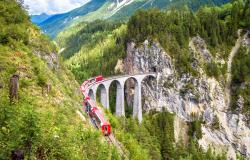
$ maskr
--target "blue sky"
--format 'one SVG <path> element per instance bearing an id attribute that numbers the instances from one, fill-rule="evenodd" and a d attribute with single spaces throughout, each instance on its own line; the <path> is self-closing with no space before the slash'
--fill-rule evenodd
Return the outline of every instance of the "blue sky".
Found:
<path id="1" fill-rule="evenodd" d="M 29 8 L 29 13 L 33 15 L 35 15 L 43 13 L 51 14 L 62 13 L 69 11 L 75 8 L 79 7 L 84 4 L 87 4 L 85 3 L 91 0 L 24 0 L 26 6 L 27 4 Z"/>

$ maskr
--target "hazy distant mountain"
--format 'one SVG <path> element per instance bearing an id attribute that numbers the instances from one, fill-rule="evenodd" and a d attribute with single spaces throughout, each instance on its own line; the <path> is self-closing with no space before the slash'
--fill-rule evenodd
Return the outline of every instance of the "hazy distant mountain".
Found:
<path id="1" fill-rule="evenodd" d="M 72 22 L 78 18 L 89 13 L 89 12 L 93 12 L 95 11 L 103 5 L 106 1 L 107 0 L 92 0 L 86 4 L 69 12 L 63 14 L 59 14 L 52 16 L 40 24 L 39 25 L 45 33 L 49 34 L 51 37 L 55 37 L 59 31 L 60 31 L 71 24 L 71 22 Z"/>
<path id="2" fill-rule="evenodd" d="M 46 20 L 52 16 L 54 15 L 49 15 L 45 13 L 43 13 L 39 15 L 31 15 L 31 21 L 36 24 L 39 24 Z"/>

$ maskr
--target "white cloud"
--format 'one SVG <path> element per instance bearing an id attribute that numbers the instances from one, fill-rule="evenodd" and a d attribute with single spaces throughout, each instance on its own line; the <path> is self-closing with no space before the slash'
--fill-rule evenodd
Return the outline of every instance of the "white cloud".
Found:
<path id="1" fill-rule="evenodd" d="M 26 6 L 27 4 L 29 8 L 29 13 L 33 15 L 38 14 L 45 13 L 50 14 L 63 13 L 69 11 L 73 9 L 81 6 L 85 4 L 91 0 L 24 0 Z"/>

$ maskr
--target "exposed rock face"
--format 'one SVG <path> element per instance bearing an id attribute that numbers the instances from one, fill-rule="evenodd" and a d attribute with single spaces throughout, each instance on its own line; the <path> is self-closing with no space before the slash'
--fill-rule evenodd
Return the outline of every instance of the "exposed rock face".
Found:
<path id="1" fill-rule="evenodd" d="M 202 126 L 203 138 L 199 140 L 200 145 L 206 150 L 211 145 L 218 147 L 225 151 L 228 151 L 228 156 L 236 160 L 235 150 L 239 152 L 243 155 L 250 157 L 250 126 L 246 122 L 245 117 L 241 114 L 231 114 L 225 101 L 225 97 L 224 88 L 222 84 L 213 78 L 209 78 L 199 69 L 200 73 L 200 77 L 193 77 L 187 74 L 178 76 L 174 66 L 174 62 L 171 58 L 158 43 L 149 44 L 146 40 L 142 45 L 138 47 L 133 43 L 127 43 L 127 56 L 124 61 L 124 71 L 126 74 L 130 74 L 150 72 L 157 72 L 158 75 L 156 81 L 146 81 L 143 85 L 142 93 L 144 97 L 143 110 L 148 111 L 153 109 L 160 110 L 164 107 L 168 109 L 168 111 L 173 112 L 181 119 L 184 121 L 191 121 L 191 114 L 195 113 L 197 115 L 202 116 L 206 123 Z M 211 61 L 213 57 L 210 54 L 206 47 L 205 41 L 199 37 L 195 37 L 190 42 L 190 52 L 202 57 L 203 61 Z M 215 117 L 216 117 L 219 123 L 219 129 L 212 129 L 212 125 L 214 125 Z M 133 98 L 127 99 L 131 103 L 132 99 Z M 243 103 L 239 99 L 239 104 Z"/>
<path id="2" fill-rule="evenodd" d="M 49 67 L 53 69 L 58 69 L 60 65 L 59 64 L 59 57 L 57 53 L 54 53 L 46 54 L 39 51 L 34 51 L 35 55 L 36 55 L 40 58 L 41 58 L 46 61 Z"/>
<path id="3" fill-rule="evenodd" d="M 191 40 L 189 45 L 190 47 L 190 51 L 194 52 L 198 52 L 198 56 L 202 58 L 203 60 L 208 62 L 212 60 L 212 57 L 208 49 L 207 48 L 205 41 L 200 37 L 198 36 L 195 37 L 191 39 L 193 40 Z M 199 54 L 200 52 L 200 56 Z"/>
<path id="4" fill-rule="evenodd" d="M 123 61 L 119 59 L 117 62 L 117 65 L 115 67 L 115 73 L 122 73 L 124 70 L 124 66 Z"/>

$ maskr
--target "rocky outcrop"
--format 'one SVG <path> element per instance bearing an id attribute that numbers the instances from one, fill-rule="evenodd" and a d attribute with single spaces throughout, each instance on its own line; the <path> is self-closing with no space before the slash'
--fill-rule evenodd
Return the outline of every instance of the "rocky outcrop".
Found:
<path id="1" fill-rule="evenodd" d="M 57 53 L 54 53 L 46 54 L 42 52 L 35 50 L 34 49 L 34 54 L 38 56 L 40 58 L 41 58 L 46 61 L 49 67 L 56 70 L 58 69 L 60 65 L 59 62 L 59 57 Z"/>
<path id="2" fill-rule="evenodd" d="M 194 54 L 197 58 L 201 58 L 203 61 L 210 62 L 212 59 L 212 57 L 208 49 L 207 48 L 205 41 L 200 37 L 198 36 L 192 38 L 189 44 L 190 50 L 190 51 L 194 53 L 193 56 Z"/>
<path id="3" fill-rule="evenodd" d="M 161 44 L 155 42 L 151 44 L 146 40 L 141 46 L 137 46 L 132 42 L 127 44 L 127 56 L 123 62 L 123 72 L 127 74 L 132 74 L 150 72 L 157 72 L 157 78 L 153 81 L 146 81 L 143 84 L 142 92 L 144 99 L 143 108 L 146 112 L 153 109 L 158 110 L 165 108 L 174 113 L 183 121 L 191 121 L 194 114 L 204 118 L 205 123 L 202 127 L 203 138 L 199 140 L 199 143 L 205 150 L 211 145 L 219 148 L 224 151 L 228 151 L 228 156 L 234 159 L 236 158 L 236 151 L 247 157 L 250 157 L 250 128 L 245 119 L 244 115 L 229 112 L 228 106 L 225 99 L 224 86 L 214 78 L 210 78 L 205 75 L 200 67 L 200 77 L 194 77 L 188 74 L 180 75 L 177 74 L 174 64 L 174 60 L 164 50 L 160 45 Z M 197 57 L 197 60 L 202 59 L 197 63 L 205 63 L 211 61 L 213 57 L 211 55 L 209 51 L 206 47 L 205 41 L 199 37 L 195 37 L 191 39 L 189 46 L 191 53 L 195 54 L 194 57 Z M 213 127 L 217 122 L 219 127 L 220 128 L 214 129 Z M 132 103 L 132 98 L 126 99 Z M 128 85 L 133 87 L 133 84 Z M 240 100 L 238 104 L 242 103 Z"/>
<path id="4" fill-rule="evenodd" d="M 133 2 L 135 1 L 133 0 L 113 0 L 113 1 L 110 5 L 109 4 L 108 11 L 112 13 L 111 14 L 110 16 L 114 15 L 116 13 L 121 9 L 126 6 L 132 3 Z"/>

